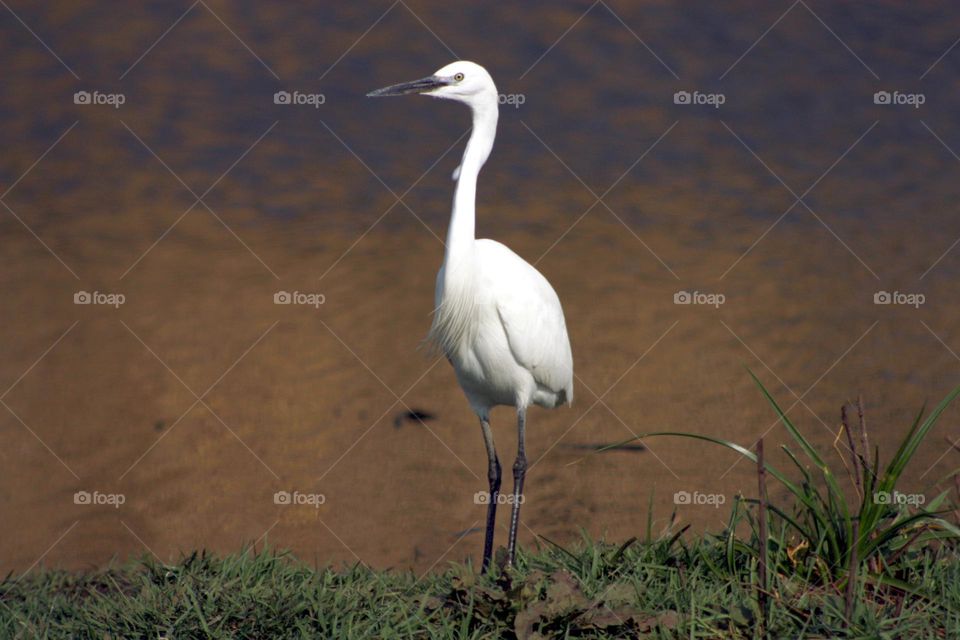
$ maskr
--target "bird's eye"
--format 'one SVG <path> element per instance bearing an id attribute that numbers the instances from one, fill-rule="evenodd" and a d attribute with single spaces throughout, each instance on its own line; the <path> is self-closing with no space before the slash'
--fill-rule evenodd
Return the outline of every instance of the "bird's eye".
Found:
<path id="1" fill-rule="evenodd" d="M 464 80 L 464 74 L 462 73 L 458 73 L 454 75 L 454 79 L 456 82 L 460 82 Z"/>

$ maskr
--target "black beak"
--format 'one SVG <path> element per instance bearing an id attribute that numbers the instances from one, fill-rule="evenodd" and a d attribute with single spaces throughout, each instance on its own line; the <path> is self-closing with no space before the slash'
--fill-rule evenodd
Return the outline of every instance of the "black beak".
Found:
<path id="1" fill-rule="evenodd" d="M 367 97 L 379 97 L 396 96 L 423 93 L 446 86 L 450 83 L 447 79 L 436 76 L 431 76 L 425 78 L 403 83 L 393 85 L 372 91 L 367 94 Z"/>

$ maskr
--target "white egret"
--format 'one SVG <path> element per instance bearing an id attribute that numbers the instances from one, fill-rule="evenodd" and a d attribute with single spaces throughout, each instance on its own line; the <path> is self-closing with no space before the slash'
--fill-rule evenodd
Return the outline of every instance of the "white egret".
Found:
<path id="1" fill-rule="evenodd" d="M 466 61 L 458 61 L 445 66 L 429 77 L 380 89 L 367 94 L 372 97 L 418 94 L 461 102 L 472 108 L 473 130 L 453 179 L 457 180 L 443 263 L 436 278 L 434 319 L 427 338 L 448 358 L 471 407 L 479 418 L 488 456 L 489 491 L 482 568 L 488 570 L 492 552 L 496 511 L 500 496 L 501 470 L 489 421 L 490 410 L 497 405 L 514 406 L 517 413 L 518 442 L 507 556 L 510 565 L 514 561 L 516 538 L 526 469 L 525 442 L 526 409 L 532 404 L 552 409 L 573 400 L 573 366 L 572 355 L 561 304 L 548 280 L 527 262 L 498 241 L 475 238 L 475 206 L 477 178 L 492 149 L 498 120 L 498 92 L 490 75 L 482 66 Z"/>

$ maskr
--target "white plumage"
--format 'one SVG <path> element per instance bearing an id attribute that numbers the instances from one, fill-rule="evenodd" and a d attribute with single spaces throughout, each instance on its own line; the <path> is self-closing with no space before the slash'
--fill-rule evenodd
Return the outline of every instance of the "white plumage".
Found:
<path id="1" fill-rule="evenodd" d="M 489 423 L 490 408 L 499 405 L 515 406 L 518 418 L 518 453 L 514 469 L 515 486 L 508 549 L 508 563 L 513 561 L 526 461 L 524 448 L 526 408 L 532 404 L 552 409 L 573 399 L 573 359 L 559 297 L 542 274 L 503 244 L 492 240 L 475 238 L 475 206 L 477 178 L 492 149 L 498 118 L 498 94 L 492 79 L 484 68 L 472 62 L 458 61 L 446 66 L 427 78 L 380 89 L 367 95 L 376 96 L 401 95 L 416 93 L 463 102 L 472 109 L 473 130 L 461 163 L 452 176 L 457 181 L 443 264 L 436 279 L 434 318 L 427 339 L 450 360 L 459 383 L 480 421 L 488 454 L 490 487 L 483 559 L 484 571 L 489 566 L 500 485 L 500 468 Z"/>
<path id="2" fill-rule="evenodd" d="M 435 299 L 436 309 L 430 338 L 450 358 L 459 382 L 475 412 L 482 415 L 495 405 L 526 407 L 533 404 L 551 409 L 573 400 L 573 368 L 571 351 L 559 298 L 545 277 L 506 246 L 493 240 L 480 239 L 473 242 L 472 254 L 454 277 L 455 283 L 448 285 L 444 265 L 438 274 Z"/>

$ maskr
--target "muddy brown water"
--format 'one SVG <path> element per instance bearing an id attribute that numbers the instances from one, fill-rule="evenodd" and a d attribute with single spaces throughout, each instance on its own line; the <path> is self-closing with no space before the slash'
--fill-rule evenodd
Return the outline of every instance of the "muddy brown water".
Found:
<path id="1" fill-rule="evenodd" d="M 956 7 L 796 5 L 746 56 L 735 62 L 787 8 L 765 3 L 609 3 L 596 5 L 537 63 L 538 59 L 591 4 L 452 5 L 420 2 L 266 8 L 247 3 L 197 5 L 138 61 L 187 7 L 71 3 L 43 11 L 21 1 L 10 6 L 64 62 L 62 66 L 9 12 L 1 16 L 0 173 L 0 236 L 3 240 L 0 444 L 0 570 L 23 571 L 38 565 L 83 568 L 146 553 L 170 560 L 199 547 L 227 553 L 251 542 L 290 549 L 309 562 L 428 569 L 479 554 L 486 464 L 479 429 L 448 367 L 417 348 L 427 328 L 460 145 L 450 147 L 469 125 L 464 109 L 419 98 L 368 101 L 367 90 L 430 73 L 456 55 L 487 64 L 505 95 L 524 95 L 523 105 L 503 105 L 497 147 L 480 180 L 478 234 L 508 243 L 549 277 L 564 304 L 578 374 L 573 408 L 531 411 L 527 437 L 531 461 L 520 543 L 532 546 L 539 535 L 567 544 L 585 532 L 617 541 L 643 534 L 651 493 L 657 530 L 666 525 L 678 490 L 723 496 L 727 506 L 680 505 L 677 517 L 701 530 L 721 527 L 735 493 L 755 491 L 752 469 L 727 450 L 687 441 L 650 437 L 646 449 L 594 454 L 589 448 L 655 430 L 684 430 L 749 443 L 766 433 L 769 451 L 786 440 L 745 368 L 755 371 L 814 443 L 838 465 L 835 440 L 840 404 L 864 393 L 872 441 L 888 456 L 923 402 L 936 402 L 960 381 L 960 302 L 957 298 L 960 169 L 956 90 L 960 53 L 944 54 L 960 32 Z M 960 437 L 954 407 L 919 451 L 906 488 L 926 492 L 960 461 L 946 439 Z M 506 469 L 515 451 L 513 413 L 500 407 L 492 421 Z M 124 94 L 121 107 L 73 104 L 75 91 Z M 320 107 L 273 104 L 275 91 L 324 94 Z M 77 291 L 123 294 L 121 307 L 73 304 Z M 725 95 L 722 106 L 674 104 L 677 90 Z M 874 104 L 873 93 L 924 94 L 922 107 Z M 277 291 L 323 294 L 320 306 L 273 304 Z M 920 306 L 873 304 L 879 291 L 924 295 Z M 723 295 L 720 306 L 673 303 L 681 291 Z M 75 504 L 79 492 L 121 496 L 121 504 Z M 395 418 L 410 409 L 431 414 L 424 424 Z M 276 504 L 276 492 L 295 492 L 305 504 Z"/>

